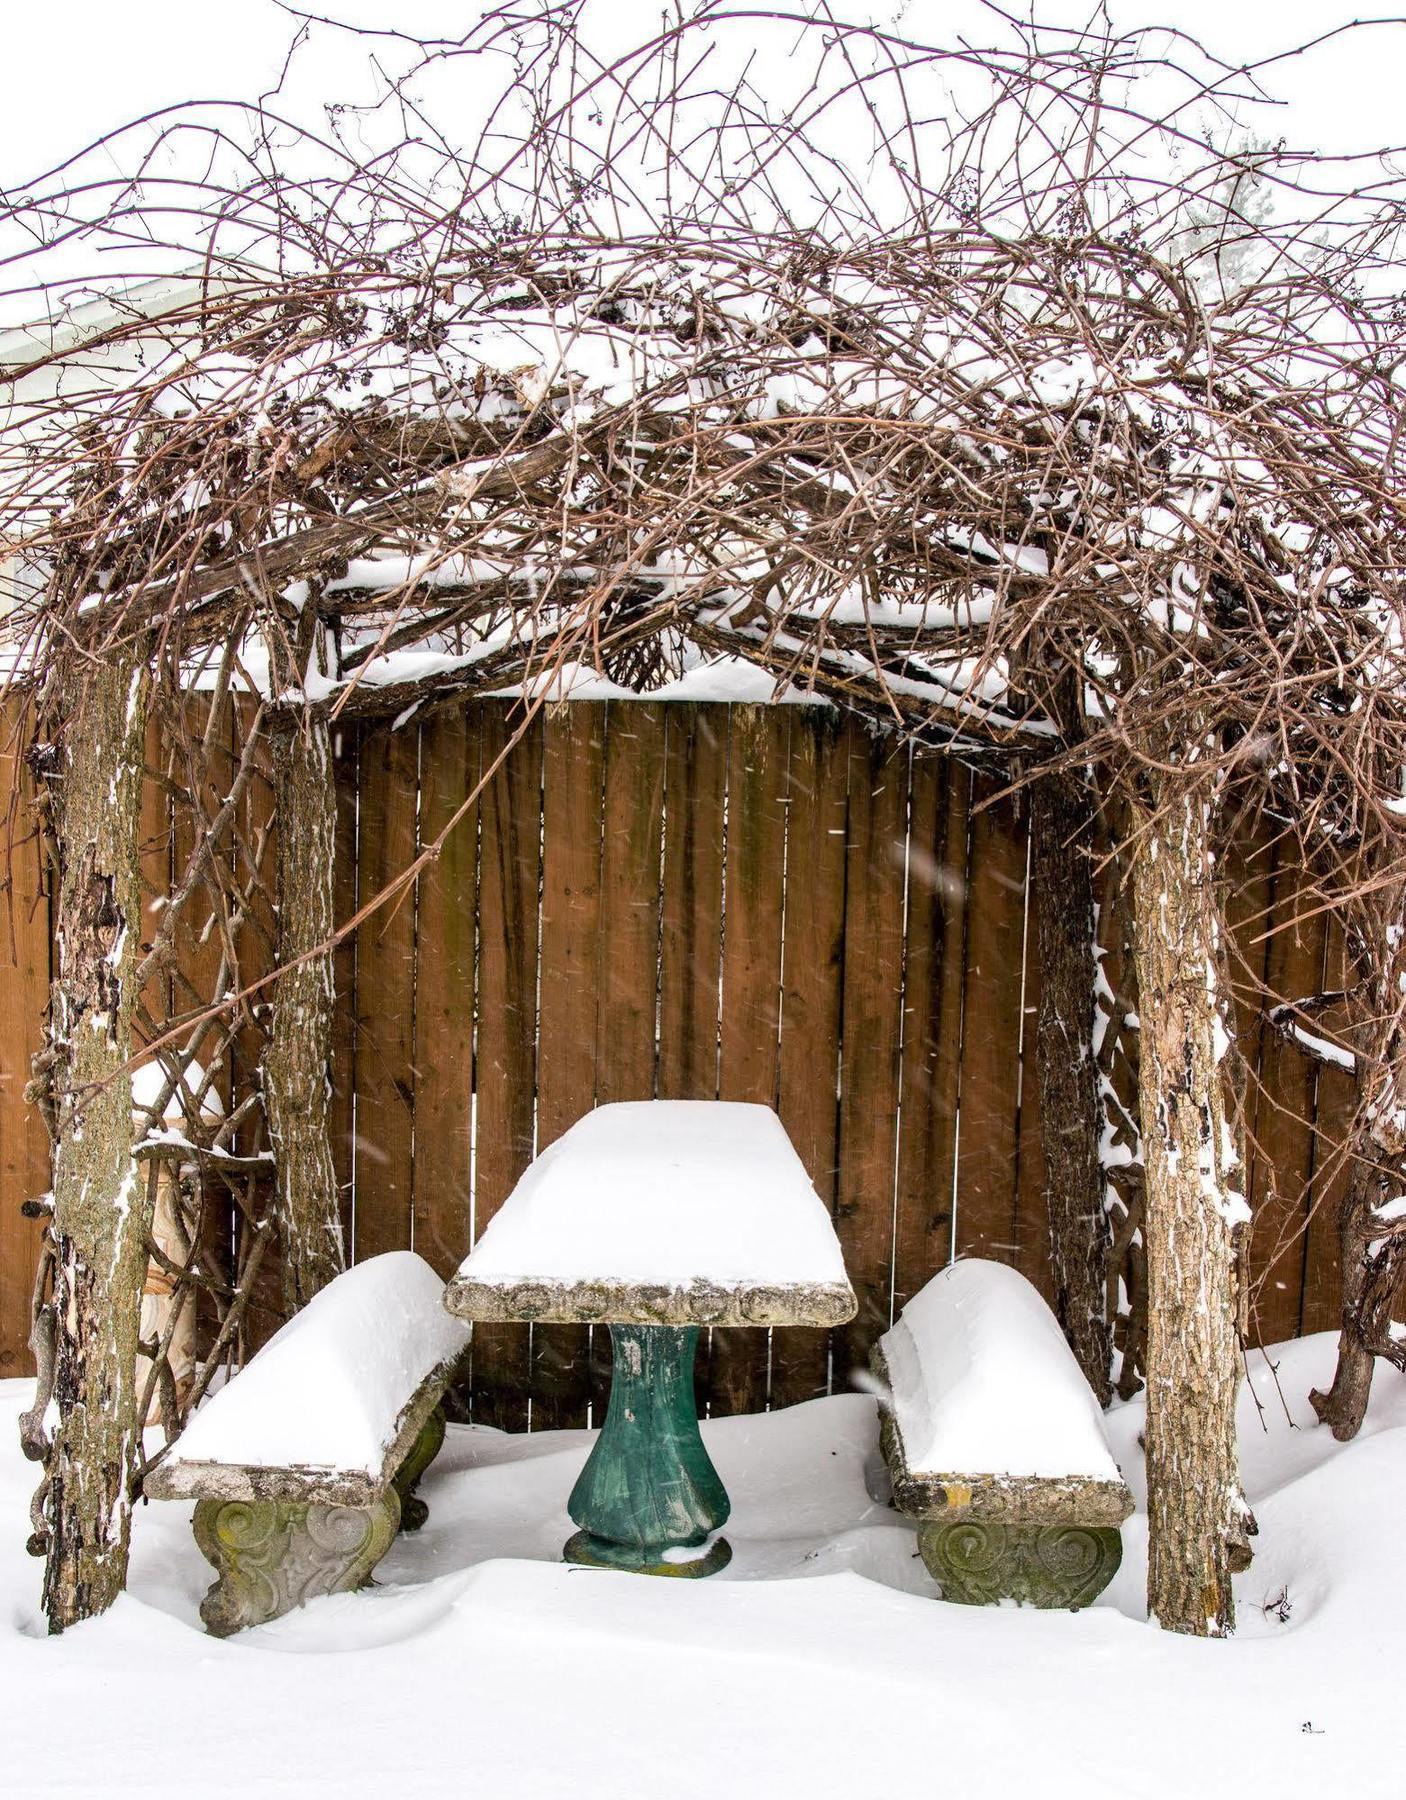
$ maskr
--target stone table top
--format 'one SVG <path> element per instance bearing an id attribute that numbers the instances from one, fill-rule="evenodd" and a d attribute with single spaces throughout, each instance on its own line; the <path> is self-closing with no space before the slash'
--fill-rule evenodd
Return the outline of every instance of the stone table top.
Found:
<path id="1" fill-rule="evenodd" d="M 446 1289 L 445 1306 L 460 1317 L 486 1321 L 522 1320 L 660 1325 L 836 1325 L 858 1309 L 831 1221 L 777 1115 L 767 1106 L 715 1101 L 648 1101 L 607 1104 L 584 1116 L 532 1163 Z"/>

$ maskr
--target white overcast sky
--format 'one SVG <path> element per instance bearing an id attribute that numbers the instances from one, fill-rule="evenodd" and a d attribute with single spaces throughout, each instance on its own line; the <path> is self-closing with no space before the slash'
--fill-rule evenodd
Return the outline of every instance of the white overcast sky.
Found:
<path id="1" fill-rule="evenodd" d="M 0 37 L 0 189 L 23 196 L 32 181 L 132 119 L 186 103 L 253 102 L 277 84 L 298 22 L 272 0 L 12 0 Z M 1236 123 L 1256 137 L 1331 156 L 1397 148 L 1406 141 L 1406 0 L 1401 10 L 1277 63 L 1259 78 L 1284 106 L 1247 111 Z M 1348 0 L 1106 0 L 1116 32 L 1173 23 L 1228 64 L 1258 63 L 1323 36 L 1356 16 Z M 294 76 L 275 108 L 305 126 L 321 129 L 324 104 L 371 102 L 380 90 L 371 62 L 378 53 L 398 72 L 406 49 L 319 26 L 297 55 Z M 980 0 L 831 0 L 836 12 L 938 45 L 1012 43 L 1009 28 Z M 73 292 L 92 293 L 94 263 L 80 238 L 33 259 L 10 260 L 32 244 L 20 216 L 0 216 L 0 323 L 34 320 L 41 308 L 36 281 L 82 283 Z M 307 0 L 310 9 L 360 25 L 460 38 L 486 7 L 482 0 Z M 499 88 L 507 65 L 464 64 L 432 94 L 420 94 L 441 129 L 458 119 L 471 139 L 470 115 Z M 665 0 L 588 0 L 588 35 L 621 52 L 658 28 Z M 1012 10 L 1032 6 L 1041 25 L 1078 29 L 1096 17 L 1097 0 L 1007 0 Z M 789 30 L 771 34 L 753 71 L 774 69 L 772 98 L 785 111 L 788 72 L 803 80 L 808 61 L 777 67 L 776 48 L 794 41 Z M 170 254 L 131 252 L 124 246 L 116 260 L 103 260 L 117 285 L 169 269 Z M 112 175 L 129 173 L 138 139 L 127 137 L 107 167 Z M 175 174 L 194 139 L 187 138 L 165 167 Z M 779 0 L 784 13 L 804 12 L 807 0 Z M 82 178 L 100 179 L 105 169 L 89 161 Z M 736 0 L 739 10 L 761 12 L 755 0 Z M 734 32 L 765 31 L 764 27 L 733 22 Z M 1143 94 L 1147 108 L 1167 103 Z"/>
<path id="2" fill-rule="evenodd" d="M 10 6 L 0 39 L 4 105 L 0 105 L 0 187 L 21 184 L 114 126 L 141 113 L 188 100 L 253 99 L 275 80 L 295 25 L 269 0 L 34 0 Z M 1272 78 L 1287 107 L 1257 123 L 1263 136 L 1280 134 L 1326 152 L 1379 148 L 1406 140 L 1406 17 L 1403 13 L 1277 68 Z M 1118 28 L 1172 21 L 1229 61 L 1263 58 L 1364 13 L 1338 0 L 1108 0 Z M 472 0 L 327 0 L 317 10 L 360 23 L 459 34 L 479 7 Z M 972 0 L 892 0 L 881 8 L 856 0 L 849 12 L 890 19 L 901 12 L 899 28 L 936 42 L 964 28 L 974 43 L 990 42 L 998 27 Z M 368 78 L 368 48 L 333 34 L 300 56 L 301 86 L 309 99 L 348 100 Z M 1034 0 L 1040 21 L 1075 25 L 1089 18 L 1092 0 Z M 602 0 L 612 11 L 623 10 L 646 32 L 659 16 L 654 6 L 635 6 L 632 0 Z"/>

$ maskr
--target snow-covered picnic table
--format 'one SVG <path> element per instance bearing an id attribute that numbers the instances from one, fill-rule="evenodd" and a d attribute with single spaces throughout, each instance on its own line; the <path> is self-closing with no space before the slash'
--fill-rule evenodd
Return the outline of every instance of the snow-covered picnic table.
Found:
<path id="1" fill-rule="evenodd" d="M 485 1321 L 584 1322 L 610 1326 L 613 1352 L 612 1390 L 605 1422 L 569 1501 L 570 1515 L 581 1528 L 565 1546 L 568 1560 L 659 1574 L 706 1575 L 725 1565 L 731 1552 L 719 1533 L 729 1514 L 729 1499 L 700 1439 L 691 1375 L 700 1326 L 839 1325 L 857 1310 L 833 1226 L 776 1114 L 766 1106 L 710 1101 L 648 1101 L 605 1104 L 580 1120 L 530 1166 L 445 1291 L 445 1306 L 462 1318 Z"/>

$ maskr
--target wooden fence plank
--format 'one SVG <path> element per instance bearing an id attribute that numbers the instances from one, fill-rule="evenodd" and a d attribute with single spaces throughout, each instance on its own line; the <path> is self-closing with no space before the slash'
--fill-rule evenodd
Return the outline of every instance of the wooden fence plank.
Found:
<path id="1" fill-rule="evenodd" d="M 1341 1249 L 1338 1228 L 1339 1212 L 1348 1187 L 1349 1171 L 1344 1151 L 1350 1136 L 1355 1109 L 1356 1085 L 1354 1076 L 1333 1064 L 1319 1071 L 1315 1120 L 1317 1135 L 1312 1176 L 1299 1330 L 1306 1334 L 1340 1328 L 1342 1295 Z M 1330 921 L 1325 930 L 1321 991 L 1341 991 L 1347 984 L 1346 954 L 1341 927 Z"/>
<path id="2" fill-rule="evenodd" d="M 778 1087 L 784 850 L 786 827 L 786 718 L 775 709 L 734 705 L 729 720 L 725 890 L 720 1023 L 719 1090 L 721 1099 L 777 1105 Z M 706 1389 L 708 1411 L 713 1414 L 758 1411 L 766 1404 L 768 1374 L 768 1334 L 760 1329 L 738 1328 L 710 1332 Z"/>
<path id="3" fill-rule="evenodd" d="M 656 1009 L 659 970 L 660 868 L 665 756 L 664 708 L 630 701 L 607 705 L 601 858 L 595 1089 L 597 1103 L 653 1099 L 655 1089 Z M 609 1328 L 596 1325 L 589 1334 L 591 1423 L 603 1421 L 612 1380 Z"/>
<path id="4" fill-rule="evenodd" d="M 660 1098 L 716 1099 L 717 1079 L 723 883 L 723 821 L 727 773 L 727 711 L 722 708 L 677 703 L 666 708 L 666 784 L 660 986 L 660 1030 L 657 1089 Z"/>
<path id="5" fill-rule="evenodd" d="M 1017 1170 L 1014 1220 L 1015 1268 L 1035 1285 L 1051 1307 L 1055 1301 L 1051 1266 L 1040 1082 L 1037 1042 L 1037 1024 L 1041 995 L 1041 977 L 1035 895 L 1030 891 L 1028 842 L 1023 955 L 1024 975 L 1019 1027 L 1019 1071 L 1016 1154 Z M 1022 805 L 1021 824 L 1029 829 L 1029 803 Z M 1093 991 L 1088 994 L 1088 1025 L 1092 1027 Z"/>
<path id="6" fill-rule="evenodd" d="M 341 1198 L 343 1241 L 349 1258 L 352 1252 L 354 1215 L 357 932 L 344 938 L 334 954 L 334 984 L 333 1043 L 330 1074 L 331 1088 L 328 1129 Z M 358 902 L 358 807 L 360 732 L 356 726 L 339 725 L 332 728 L 336 794 L 334 866 L 334 922 L 339 929 L 356 913 Z"/>
<path id="7" fill-rule="evenodd" d="M 538 943 L 543 742 L 541 720 L 530 722 L 519 742 L 507 748 L 520 723 L 505 707 L 480 704 L 470 710 L 479 732 L 481 775 L 488 778 L 480 797 L 479 918 L 475 1044 L 474 1235 L 481 1234 L 533 1158 L 536 1084 Z M 529 1421 L 530 1331 L 526 1324 L 476 1325 L 471 1349 L 473 1421 L 505 1430 L 525 1430 Z M 506 749 L 506 757 L 495 775 L 487 776 Z"/>
<path id="8" fill-rule="evenodd" d="M 683 703 L 665 709 L 665 816 L 661 934 L 659 1039 L 656 1090 L 661 1099 L 716 1099 L 718 1092 L 719 1014 L 723 903 L 723 823 L 726 800 L 728 709 Z M 700 1412 L 706 1411 L 711 1333 L 705 1333 L 695 1365 L 695 1389 Z"/>
<path id="9" fill-rule="evenodd" d="M 50 916 L 37 838 L 25 843 L 34 820 L 22 758 L 23 744 L 16 739 L 19 706 L 8 700 L 0 713 L 0 822 L 14 820 L 4 917 L 0 924 L 0 976 L 5 1004 L 0 1005 L 0 1377 L 32 1376 L 35 1367 L 28 1346 L 32 1290 L 43 1225 L 22 1215 L 21 1206 L 50 1188 L 49 1136 L 37 1109 L 25 1103 L 24 1090 L 30 1078 L 32 1057 L 40 1046 L 50 983 Z"/>
<path id="10" fill-rule="evenodd" d="M 915 756 L 912 774 L 905 991 L 905 1021 L 894 1266 L 894 1315 L 950 1259 L 961 1059 L 964 949 L 968 905 L 967 849 L 971 776 L 963 766 L 937 756 Z"/>
<path id="11" fill-rule="evenodd" d="M 420 876 L 417 915 L 417 947 L 414 1025 L 415 1112 L 413 1206 L 415 1249 L 447 1279 L 470 1249 L 475 949 L 476 936 L 478 823 L 476 805 L 455 825 L 439 856 Z M 477 718 L 470 724 L 463 710 L 442 712 L 421 728 L 419 835 L 421 849 L 433 842 L 477 785 L 479 767 Z"/>
<path id="12" fill-rule="evenodd" d="M 995 785 L 984 777 L 973 784 L 970 836 L 970 908 L 967 925 L 955 1234 L 957 1254 L 1015 1261 L 1016 1139 L 1020 1072 L 1019 1045 L 1025 871 L 1025 818 L 1011 798 L 986 806 Z"/>
<path id="13" fill-rule="evenodd" d="M 415 894 L 406 890 L 373 913 L 360 927 L 357 957 L 357 1064 L 355 1260 L 410 1246 L 412 1237 L 413 1178 Z M 401 730 L 380 730 L 362 739 L 360 787 L 361 828 L 359 858 L 360 904 L 365 905 L 411 864 L 415 855 L 418 732 L 413 725 Z"/>
<path id="14" fill-rule="evenodd" d="M 1225 912 L 1230 943 L 1228 959 L 1234 998 L 1234 1026 L 1237 1036 L 1237 1050 L 1250 1076 L 1244 1102 L 1244 1128 L 1248 1166 L 1237 1177 L 1252 1208 L 1257 1211 L 1266 1193 L 1275 1186 L 1274 1172 L 1266 1167 L 1261 1138 L 1262 1126 L 1269 1113 L 1257 1077 L 1268 1036 L 1264 1016 L 1264 990 L 1269 971 L 1270 943 L 1262 935 L 1273 920 L 1277 847 L 1270 833 L 1256 822 L 1235 829 L 1220 859 L 1220 872 L 1226 887 Z M 1273 1229 L 1267 1217 L 1257 1221 L 1250 1243 L 1251 1276 L 1260 1267 L 1255 1240 L 1262 1226 Z"/>
<path id="15" fill-rule="evenodd" d="M 856 1369 L 866 1368 L 871 1344 L 888 1328 L 891 1305 L 899 1100 L 909 755 L 855 722 L 848 723 L 848 814 L 837 1228 L 859 1307 L 856 1319 L 833 1334 L 832 1387 L 843 1392 Z"/>
<path id="16" fill-rule="evenodd" d="M 547 719 L 544 730 L 544 845 L 538 1070 L 538 1151 L 545 1148 L 595 1105 L 601 899 L 602 800 L 605 762 L 606 705 L 574 702 Z M 534 1326 L 532 1337 L 532 1428 L 552 1429 L 585 1425 L 590 1396 L 589 1329 L 583 1325 Z"/>
<path id="17" fill-rule="evenodd" d="M 848 744 L 835 718 L 791 709 L 788 747 L 786 878 L 778 1112 L 823 1202 L 834 1213 L 838 1176 L 838 1085 L 843 966 L 848 758 Z M 800 1327 L 772 1331 L 769 1403 L 774 1407 L 811 1399 L 828 1391 L 829 1345 L 827 1332 Z"/>
<path id="18" fill-rule="evenodd" d="M 1304 1234 L 1307 1228 L 1308 1189 L 1313 1165 L 1313 1121 L 1317 1105 L 1318 1064 L 1267 1025 L 1261 1031 L 1254 1131 L 1260 1153 L 1252 1162 L 1251 1202 L 1255 1221 L 1249 1244 L 1250 1336 L 1259 1343 L 1277 1342 L 1297 1334 L 1302 1306 Z M 1267 941 L 1266 980 L 1270 995 L 1291 998 L 1316 993 L 1324 956 L 1323 915 L 1296 922 L 1296 914 L 1310 905 L 1305 881 L 1281 858 L 1275 882 L 1273 917 L 1280 927 Z"/>

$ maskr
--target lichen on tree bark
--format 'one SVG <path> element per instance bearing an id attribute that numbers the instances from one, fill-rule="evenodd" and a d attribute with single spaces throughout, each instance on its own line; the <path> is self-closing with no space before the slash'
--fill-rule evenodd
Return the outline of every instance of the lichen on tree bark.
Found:
<path id="1" fill-rule="evenodd" d="M 333 961 L 325 946 L 333 932 L 333 879 L 336 822 L 333 762 L 326 714 L 316 708 L 282 713 L 272 732 L 278 826 L 277 844 L 278 956 L 285 968 L 274 986 L 268 1039 L 262 1066 L 264 1102 L 276 1161 L 276 1213 L 281 1237 L 284 1309 L 290 1317 L 346 1266 L 338 1188 L 328 1127 L 330 1054 L 334 997 Z"/>
<path id="2" fill-rule="evenodd" d="M 147 1258 L 147 1184 L 134 1163 L 131 1083 L 127 1073 L 141 917 L 137 851 L 148 677 L 141 647 L 133 644 L 107 653 L 56 682 L 48 697 L 53 740 L 41 764 L 57 856 L 56 968 L 46 1033 L 47 1106 L 54 1136 L 52 1250 L 53 1429 L 46 1446 L 42 1542 L 46 1555 L 44 1606 L 53 1632 L 107 1609 L 125 1584 L 130 1530 L 130 1473 L 138 1428 L 136 1382 L 140 1310 Z"/>
<path id="3" fill-rule="evenodd" d="M 1145 1160 L 1145 1231 L 1149 1289 L 1146 1444 L 1149 1516 L 1148 1608 L 1165 1629 L 1216 1636 L 1234 1629 L 1231 1573 L 1248 1562 L 1247 1532 L 1253 1528 L 1240 1487 L 1235 1427 L 1239 1366 L 1237 1232 L 1249 1215 L 1237 1186 L 1238 1160 L 1221 1065 L 1230 1040 L 1227 998 L 1219 982 L 1219 910 L 1214 887 L 1210 807 L 1205 797 L 1175 775 L 1148 774 L 1147 808 L 1133 837 L 1134 937 L 1141 1010 L 1140 1110 Z"/>

